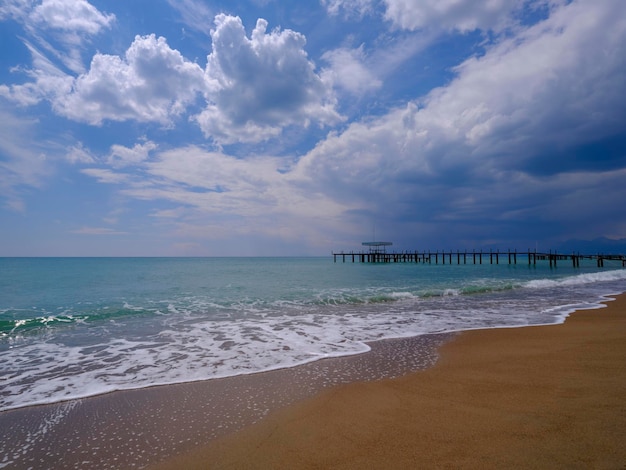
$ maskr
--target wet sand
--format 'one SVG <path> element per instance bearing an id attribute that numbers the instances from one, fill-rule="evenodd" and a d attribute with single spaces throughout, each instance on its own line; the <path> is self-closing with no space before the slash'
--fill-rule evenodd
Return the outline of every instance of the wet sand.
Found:
<path id="1" fill-rule="evenodd" d="M 575 312 L 561 325 L 473 331 L 458 335 L 440 348 L 440 359 L 435 367 L 390 380 L 340 385 L 270 414 L 262 421 L 157 465 L 157 469 L 200 468 L 247 469 L 254 468 L 314 469 L 389 468 L 509 468 L 626 469 L 626 296 L 622 295 L 604 309 Z"/>
<path id="2" fill-rule="evenodd" d="M 371 345 L 371 352 L 354 356 L 326 359 L 296 367 L 263 373 L 111 393 L 89 398 L 42 406 L 32 406 L 0 413 L 0 468 L 23 469 L 45 469 L 95 468 L 100 469 L 141 468 L 179 454 L 187 453 L 215 439 L 232 433 L 258 421 L 271 412 L 315 395 L 325 389 L 348 383 L 402 376 L 413 371 L 430 367 L 436 360 L 439 346 L 453 335 L 426 335 L 421 337 L 380 341 Z"/>

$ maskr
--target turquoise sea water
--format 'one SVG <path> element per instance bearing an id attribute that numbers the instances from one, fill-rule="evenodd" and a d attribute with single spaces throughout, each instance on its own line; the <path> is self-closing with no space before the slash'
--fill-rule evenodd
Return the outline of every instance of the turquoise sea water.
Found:
<path id="1" fill-rule="evenodd" d="M 598 268 L 590 264 L 575 269 L 564 262 L 552 269 L 545 260 L 532 267 L 518 257 L 518 265 L 458 265 L 333 263 L 332 258 L 0 258 L 0 410 L 60 401 L 118 390 L 244 374 L 301 364 L 326 357 L 348 355 L 368 351 L 367 341 L 487 327 L 508 327 L 562 322 L 574 309 L 598 307 L 604 297 L 626 291 L 626 270 L 617 265 Z"/>

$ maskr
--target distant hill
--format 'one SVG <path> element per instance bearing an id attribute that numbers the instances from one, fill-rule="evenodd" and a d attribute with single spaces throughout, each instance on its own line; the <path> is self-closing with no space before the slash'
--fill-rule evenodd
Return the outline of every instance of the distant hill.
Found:
<path id="1" fill-rule="evenodd" d="M 565 241 L 555 247 L 556 251 L 561 253 L 578 252 L 586 254 L 606 253 L 607 254 L 626 254 L 626 239 L 611 239 L 604 237 L 591 240 L 580 240 L 574 239 Z"/>

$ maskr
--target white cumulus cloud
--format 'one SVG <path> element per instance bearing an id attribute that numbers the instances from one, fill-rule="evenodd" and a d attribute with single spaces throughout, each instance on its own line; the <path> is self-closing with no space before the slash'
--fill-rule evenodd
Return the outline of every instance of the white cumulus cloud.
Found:
<path id="1" fill-rule="evenodd" d="M 108 164 L 115 168 L 119 168 L 139 164 L 147 160 L 151 151 L 155 150 L 158 146 L 153 141 L 148 141 L 143 143 L 137 143 L 131 148 L 121 145 L 116 144 L 111 147 L 110 154 L 107 159 Z"/>
<path id="2" fill-rule="evenodd" d="M 337 123 L 342 118 L 335 109 L 335 100 L 331 89 L 315 71 L 315 66 L 308 58 L 304 49 L 305 39 L 303 35 L 291 30 L 276 30 L 266 33 L 267 21 L 259 19 L 249 39 L 240 18 L 221 14 L 215 18 L 216 29 L 211 33 L 213 41 L 213 50 L 209 56 L 206 71 L 209 83 L 216 85 L 208 92 L 209 105 L 196 119 L 207 137 L 211 137 L 221 143 L 230 143 L 238 141 L 256 142 L 278 135 L 283 127 L 291 125 L 307 126 L 312 122 L 322 125 Z"/>
<path id="3" fill-rule="evenodd" d="M 111 23 L 115 21 L 115 15 L 111 14 L 105 14 L 101 12 L 85 0 L 44 0 L 41 4 L 35 7 L 30 14 L 30 18 L 33 22 L 46 28 L 52 28 L 66 31 L 83 32 L 91 35 L 95 35 L 103 28 L 110 27 Z"/>
<path id="4" fill-rule="evenodd" d="M 185 59 L 177 50 L 171 49 L 164 38 L 150 35 L 136 37 L 123 58 L 118 56 L 102 54 L 97 54 L 93 57 L 89 71 L 77 77 L 70 93 L 56 97 L 52 105 L 58 113 L 71 119 L 97 125 L 106 119 L 117 121 L 134 120 L 146 122 L 158 122 L 166 125 L 170 123 L 172 118 L 182 113 L 206 88 L 204 73 L 199 65 Z"/>
<path id="5" fill-rule="evenodd" d="M 330 67 L 324 71 L 324 77 L 338 87 L 342 88 L 355 95 L 360 95 L 364 93 L 382 87 L 382 82 L 372 71 L 367 62 L 362 46 L 355 49 L 341 48 L 326 52 L 322 57 L 325 60 L 330 64 Z"/>

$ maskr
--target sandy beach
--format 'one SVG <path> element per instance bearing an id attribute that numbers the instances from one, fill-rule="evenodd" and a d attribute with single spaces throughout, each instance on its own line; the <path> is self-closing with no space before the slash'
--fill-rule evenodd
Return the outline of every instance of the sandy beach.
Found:
<path id="1" fill-rule="evenodd" d="M 575 312 L 561 325 L 471 331 L 460 334 L 441 348 L 439 361 L 435 367 L 397 379 L 337 386 L 271 414 L 259 423 L 164 462 L 154 468 L 164 469 L 185 468 L 512 468 L 626 468 L 626 296 L 622 295 L 602 309 Z"/>

